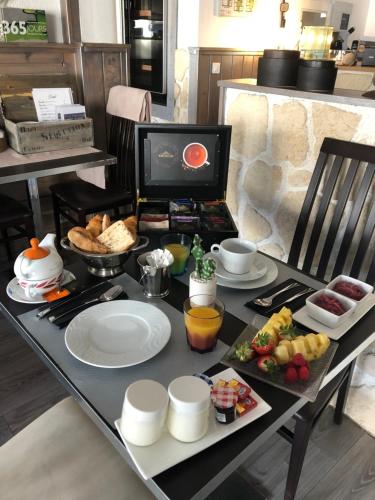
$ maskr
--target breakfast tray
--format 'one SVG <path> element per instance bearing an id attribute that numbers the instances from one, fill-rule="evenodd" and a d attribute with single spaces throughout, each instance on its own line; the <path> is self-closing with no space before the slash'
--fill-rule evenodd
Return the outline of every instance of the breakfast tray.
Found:
<path id="1" fill-rule="evenodd" d="M 259 330 L 253 325 L 248 325 L 242 332 L 235 342 L 221 360 L 223 364 L 252 377 L 298 396 L 306 399 L 311 402 L 314 402 L 318 394 L 320 387 L 329 367 L 338 346 L 337 342 L 331 341 L 330 345 L 325 354 L 320 358 L 310 363 L 310 379 L 306 382 L 298 381 L 292 384 L 285 383 L 282 370 L 271 376 L 259 370 L 256 358 L 246 363 L 241 362 L 233 357 L 236 344 L 248 340 L 252 340 Z M 298 335 L 303 335 L 307 333 L 297 329 Z M 268 318 L 264 318 L 265 324 Z"/>
<path id="2" fill-rule="evenodd" d="M 193 456 L 228 436 L 259 418 L 271 410 L 271 407 L 256 393 L 252 390 L 251 395 L 257 402 L 257 406 L 243 416 L 236 418 L 234 422 L 224 425 L 216 421 L 214 408 L 211 404 L 209 419 L 209 426 L 206 435 L 198 441 L 187 443 L 181 442 L 173 438 L 165 428 L 161 438 L 157 442 L 152 445 L 143 447 L 134 445 L 126 441 L 121 432 L 120 423 L 120 419 L 115 421 L 116 427 L 126 447 L 138 470 L 144 479 L 148 479 Z M 229 368 L 209 378 L 215 383 L 220 379 L 228 381 L 234 378 L 238 380 L 243 384 L 248 385 L 234 370 Z"/>

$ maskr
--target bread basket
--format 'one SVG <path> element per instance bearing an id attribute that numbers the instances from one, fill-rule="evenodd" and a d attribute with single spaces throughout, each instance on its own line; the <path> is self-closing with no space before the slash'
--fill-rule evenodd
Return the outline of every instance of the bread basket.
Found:
<path id="1" fill-rule="evenodd" d="M 124 270 L 123 266 L 129 257 L 131 253 L 142 249 L 148 246 L 149 242 L 149 238 L 145 236 L 139 236 L 134 244 L 134 245 L 127 250 L 122 252 L 105 254 L 90 253 L 83 251 L 78 248 L 66 237 L 61 240 L 61 246 L 65 249 L 76 253 L 81 256 L 83 262 L 87 264 L 89 273 L 99 277 L 112 277 L 125 271 Z"/>

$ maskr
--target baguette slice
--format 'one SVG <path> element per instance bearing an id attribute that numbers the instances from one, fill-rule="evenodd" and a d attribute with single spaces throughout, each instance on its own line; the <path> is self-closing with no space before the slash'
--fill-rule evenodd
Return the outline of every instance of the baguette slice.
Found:
<path id="1" fill-rule="evenodd" d="M 86 228 L 91 234 L 94 238 L 98 237 L 102 231 L 102 222 L 103 218 L 102 215 L 98 214 L 89 220 L 89 221 L 86 227 Z"/>
<path id="2" fill-rule="evenodd" d="M 115 253 L 124 251 L 130 248 L 135 242 L 136 238 L 127 228 L 123 220 L 119 220 L 106 229 L 103 233 L 98 236 L 97 240 L 108 248 L 110 253 Z"/>
<path id="3" fill-rule="evenodd" d="M 111 220 L 109 215 L 107 214 L 106 213 L 103 217 L 102 221 L 102 225 L 101 232 L 104 232 L 111 224 Z"/>

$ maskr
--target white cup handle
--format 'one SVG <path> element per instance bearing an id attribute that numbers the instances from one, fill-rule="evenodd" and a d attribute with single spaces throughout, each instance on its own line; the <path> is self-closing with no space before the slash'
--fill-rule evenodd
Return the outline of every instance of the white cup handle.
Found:
<path id="1" fill-rule="evenodd" d="M 210 249 L 212 253 L 217 254 L 220 252 L 220 245 L 216 243 L 212 245 Z"/>

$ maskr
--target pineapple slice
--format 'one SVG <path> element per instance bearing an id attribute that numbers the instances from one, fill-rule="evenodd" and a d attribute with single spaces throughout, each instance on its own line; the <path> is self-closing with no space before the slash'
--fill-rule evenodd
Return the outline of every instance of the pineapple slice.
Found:
<path id="1" fill-rule="evenodd" d="M 321 352 L 321 355 L 325 353 L 327 350 L 330 344 L 330 340 L 328 336 L 327 335 L 323 333 L 320 333 L 316 335 L 316 339 L 319 347 L 319 351 Z"/>
<path id="2" fill-rule="evenodd" d="M 285 345 L 288 351 L 290 359 L 291 358 L 293 357 L 293 352 L 292 345 L 290 340 L 284 339 L 279 342 L 279 346 L 283 345 L 284 347 Z"/>
<path id="3" fill-rule="evenodd" d="M 287 346 L 285 345 L 278 345 L 274 350 L 274 351 L 273 355 L 276 357 L 278 365 L 282 365 L 288 363 L 290 358 Z"/>
<path id="4" fill-rule="evenodd" d="M 292 311 L 288 308 L 284 306 L 278 313 L 284 324 L 284 326 L 290 326 L 292 323 Z"/>
<path id="5" fill-rule="evenodd" d="M 269 323 L 266 323 L 261 331 L 267 333 L 271 335 L 274 342 L 275 346 L 278 345 L 279 340 L 278 333 L 277 329 L 274 327 L 269 325 Z"/>
<path id="6" fill-rule="evenodd" d="M 299 340 L 295 340 L 291 341 L 293 353 L 293 355 L 300 353 L 306 358 L 306 351 L 305 344 L 303 339 L 297 339 Z"/>

